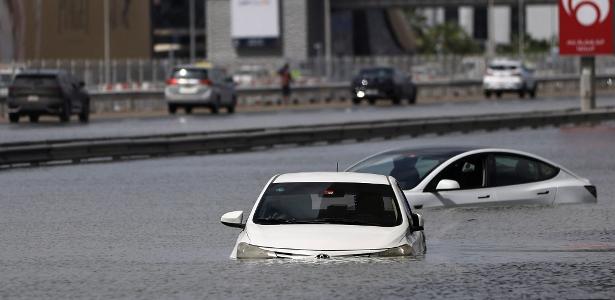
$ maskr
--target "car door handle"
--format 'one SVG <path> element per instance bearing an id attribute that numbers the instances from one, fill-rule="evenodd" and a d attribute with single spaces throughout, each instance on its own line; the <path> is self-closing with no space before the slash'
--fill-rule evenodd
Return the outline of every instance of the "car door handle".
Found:
<path id="1" fill-rule="evenodd" d="M 547 191 L 539 192 L 538 191 L 537 195 L 546 195 L 550 193 L 548 190 Z"/>
<path id="2" fill-rule="evenodd" d="M 482 196 L 478 196 L 478 199 L 485 199 L 490 198 L 490 195 L 486 195 Z"/>

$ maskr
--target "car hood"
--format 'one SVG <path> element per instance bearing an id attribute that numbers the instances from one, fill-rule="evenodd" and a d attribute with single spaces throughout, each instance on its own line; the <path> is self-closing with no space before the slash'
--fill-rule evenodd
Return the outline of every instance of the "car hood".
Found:
<path id="1" fill-rule="evenodd" d="M 394 227 L 386 227 L 330 224 L 300 224 L 266 225 L 250 224 L 247 228 L 247 235 L 251 244 L 262 247 L 272 248 L 306 250 L 330 251 L 381 249 L 389 248 L 398 246 L 405 236 L 406 230 L 406 226 L 402 225 Z"/>

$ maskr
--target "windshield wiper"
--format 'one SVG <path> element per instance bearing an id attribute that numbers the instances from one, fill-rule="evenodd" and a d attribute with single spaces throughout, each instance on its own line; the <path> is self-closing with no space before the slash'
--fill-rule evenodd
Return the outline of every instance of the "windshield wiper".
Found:
<path id="1" fill-rule="evenodd" d="M 339 218 L 320 218 L 322 219 L 317 219 L 313 221 L 324 223 L 338 224 L 351 225 L 356 225 L 375 226 L 384 226 L 381 224 L 377 223 L 358 220 L 353 219 Z"/>
<path id="2" fill-rule="evenodd" d="M 272 218 L 256 218 L 258 219 L 254 219 L 254 222 L 258 224 L 272 225 L 283 224 L 322 224 L 326 223 L 325 221 L 311 220 L 299 220 L 292 218 L 294 219 Z"/>

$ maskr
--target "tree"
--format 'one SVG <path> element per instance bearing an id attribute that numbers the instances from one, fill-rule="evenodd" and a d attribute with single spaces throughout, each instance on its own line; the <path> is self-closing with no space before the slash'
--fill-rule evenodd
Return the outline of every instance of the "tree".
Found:
<path id="1" fill-rule="evenodd" d="M 405 12 L 410 25 L 415 32 L 417 37 L 417 52 L 423 54 L 471 54 L 481 52 L 480 47 L 476 41 L 470 36 L 456 23 L 450 23 L 439 24 L 432 26 L 427 25 L 426 19 L 423 15 L 419 14 L 413 9 L 409 9 Z"/>

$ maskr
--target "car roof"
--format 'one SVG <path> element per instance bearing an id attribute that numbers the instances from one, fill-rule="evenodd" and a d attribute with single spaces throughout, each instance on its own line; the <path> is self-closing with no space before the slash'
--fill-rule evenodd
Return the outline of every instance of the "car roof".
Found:
<path id="1" fill-rule="evenodd" d="M 390 154 L 405 154 L 428 155 L 439 155 L 448 154 L 452 157 L 462 153 L 474 150 L 482 149 L 484 147 L 464 146 L 425 146 L 421 147 L 405 147 L 393 149 L 378 153 L 375 155 Z"/>
<path id="2" fill-rule="evenodd" d="M 16 74 L 16 75 L 20 76 L 25 75 L 52 75 L 67 74 L 67 72 L 63 70 L 57 69 L 25 69 Z"/>
<path id="3" fill-rule="evenodd" d="M 521 61 L 517 60 L 505 59 L 495 59 L 489 63 L 490 67 L 492 65 L 500 65 L 515 66 L 519 66 L 522 64 Z"/>
<path id="4" fill-rule="evenodd" d="M 371 67 L 363 68 L 360 70 L 361 72 L 366 71 L 383 70 L 392 70 L 395 68 L 391 67 L 381 66 L 383 67 Z"/>
<path id="5" fill-rule="evenodd" d="M 299 173 L 288 173 L 279 175 L 274 181 L 273 183 L 311 182 L 337 182 L 354 183 L 377 184 L 381 184 L 390 185 L 389 181 L 387 176 L 382 175 L 362 173 L 346 172 L 303 172 Z"/>

